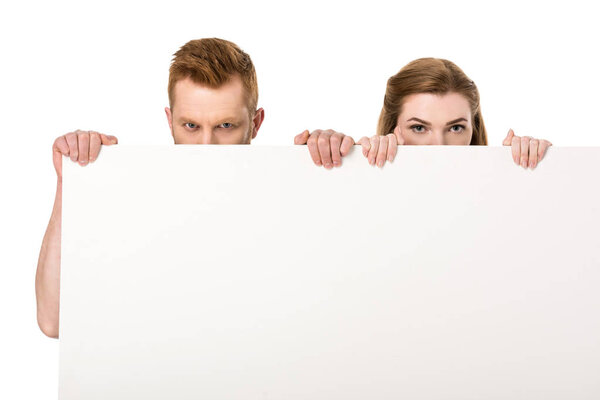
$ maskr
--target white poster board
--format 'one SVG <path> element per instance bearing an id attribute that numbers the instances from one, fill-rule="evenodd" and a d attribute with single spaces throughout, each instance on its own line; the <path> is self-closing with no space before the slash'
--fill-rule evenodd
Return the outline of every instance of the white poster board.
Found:
<path id="1" fill-rule="evenodd" d="M 380 169 L 369 166 L 356 146 L 339 169 L 327 170 L 313 166 L 305 146 L 121 146 L 103 147 L 98 161 L 84 167 L 64 162 L 60 334 L 60 400 L 91 399 L 600 399 L 600 221 L 600 148 L 552 148 L 534 172 L 513 165 L 509 147 L 400 146 L 395 162 Z"/>

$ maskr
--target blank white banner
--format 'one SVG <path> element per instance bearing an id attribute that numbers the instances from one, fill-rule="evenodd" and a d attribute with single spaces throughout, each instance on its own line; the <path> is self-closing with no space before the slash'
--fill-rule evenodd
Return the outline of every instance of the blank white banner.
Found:
<path id="1" fill-rule="evenodd" d="M 600 148 L 552 148 L 534 172 L 513 165 L 509 147 L 400 146 L 396 160 L 382 169 L 369 166 L 357 146 L 338 169 L 326 170 L 312 165 L 306 146 L 119 146 L 103 147 L 97 161 L 85 167 L 64 161 L 60 331 L 60 399 L 361 399 L 600 399 L 600 194 Z"/>

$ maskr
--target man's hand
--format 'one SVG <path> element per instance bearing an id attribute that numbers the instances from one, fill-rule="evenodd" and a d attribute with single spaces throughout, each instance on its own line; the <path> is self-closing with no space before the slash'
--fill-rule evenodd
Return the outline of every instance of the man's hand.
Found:
<path id="1" fill-rule="evenodd" d="M 112 145 L 118 143 L 118 139 L 114 136 L 107 135 L 92 131 L 86 131 L 76 130 L 78 131 L 68 133 L 57 138 L 53 145 L 53 162 L 58 178 L 62 180 L 62 156 L 69 156 L 73 162 L 78 162 L 82 167 L 88 163 L 96 160 L 100 151 L 101 145 Z"/>
<path id="2" fill-rule="evenodd" d="M 294 144 L 299 145 L 307 145 L 312 159 L 316 166 L 323 166 L 327 169 L 341 166 L 342 157 L 347 155 L 352 147 L 355 143 L 352 137 L 343 134 L 332 130 L 316 130 L 310 133 L 306 130 L 294 137 Z"/>

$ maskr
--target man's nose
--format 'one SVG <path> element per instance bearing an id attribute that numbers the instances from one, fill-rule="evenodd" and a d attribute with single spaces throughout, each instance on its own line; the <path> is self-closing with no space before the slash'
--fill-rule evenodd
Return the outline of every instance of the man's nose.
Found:
<path id="1" fill-rule="evenodd" d="M 203 130 L 199 137 L 199 142 L 196 144 L 216 144 L 216 139 L 214 134 L 212 130 Z"/>

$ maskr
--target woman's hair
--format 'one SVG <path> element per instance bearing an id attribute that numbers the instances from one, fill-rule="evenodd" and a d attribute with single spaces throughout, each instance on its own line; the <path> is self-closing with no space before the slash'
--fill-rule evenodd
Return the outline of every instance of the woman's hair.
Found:
<path id="1" fill-rule="evenodd" d="M 410 95 L 420 93 L 444 94 L 454 92 L 461 94 L 468 100 L 471 110 L 473 130 L 473 135 L 470 145 L 487 145 L 487 136 L 481 113 L 479 93 L 476 86 L 457 65 L 448 60 L 436 58 L 422 58 L 413 61 L 406 65 L 396 74 L 388 79 L 383 107 L 379 119 L 377 130 L 377 135 L 385 135 L 391 133 L 395 128 L 405 98 Z"/>

